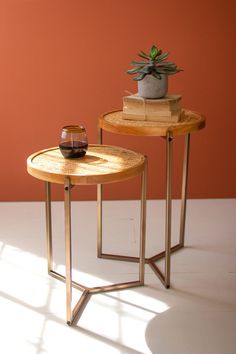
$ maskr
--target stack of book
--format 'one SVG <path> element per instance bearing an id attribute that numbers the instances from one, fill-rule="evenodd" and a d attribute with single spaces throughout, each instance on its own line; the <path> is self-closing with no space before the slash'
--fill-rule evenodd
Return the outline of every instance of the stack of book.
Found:
<path id="1" fill-rule="evenodd" d="M 145 99 L 136 94 L 132 95 L 123 97 L 123 119 L 147 121 L 166 122 L 178 122 L 180 119 L 181 111 L 181 107 L 180 102 L 182 95 L 170 95 L 160 99 Z"/>

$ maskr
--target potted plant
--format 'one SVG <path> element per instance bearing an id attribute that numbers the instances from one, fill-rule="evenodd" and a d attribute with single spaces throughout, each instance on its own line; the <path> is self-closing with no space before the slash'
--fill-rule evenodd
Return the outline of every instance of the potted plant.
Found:
<path id="1" fill-rule="evenodd" d="M 171 62 L 165 61 L 169 55 L 169 51 L 164 53 L 153 44 L 148 54 L 142 51 L 138 52 L 138 56 L 142 58 L 142 61 L 132 61 L 131 63 L 135 68 L 127 71 L 127 73 L 133 75 L 137 75 L 132 79 L 138 81 L 138 96 L 145 98 L 161 98 L 167 95 L 168 89 L 168 76 L 175 74 L 183 70 L 178 68 L 176 64 Z"/>

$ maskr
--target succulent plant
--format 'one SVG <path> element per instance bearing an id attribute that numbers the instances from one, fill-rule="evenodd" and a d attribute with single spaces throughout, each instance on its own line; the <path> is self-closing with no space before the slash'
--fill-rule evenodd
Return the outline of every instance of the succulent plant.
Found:
<path id="1" fill-rule="evenodd" d="M 154 44 L 150 50 L 149 55 L 142 51 L 138 52 L 138 56 L 145 60 L 139 61 L 132 61 L 131 63 L 135 68 L 127 71 L 127 73 L 132 75 L 137 74 L 133 79 L 139 81 L 143 79 L 146 75 L 151 75 L 159 79 L 163 78 L 160 74 L 173 75 L 183 70 L 179 68 L 178 69 L 176 64 L 171 62 L 165 61 L 170 53 L 168 52 L 163 53 L 161 49 L 158 49 Z"/>

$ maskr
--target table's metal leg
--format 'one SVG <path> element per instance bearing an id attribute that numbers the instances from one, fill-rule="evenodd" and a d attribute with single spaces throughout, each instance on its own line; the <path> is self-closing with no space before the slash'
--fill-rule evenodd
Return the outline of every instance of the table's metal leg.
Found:
<path id="1" fill-rule="evenodd" d="M 139 279 L 142 285 L 143 283 L 144 285 L 145 264 L 145 255 L 146 225 L 146 199 L 147 179 L 147 157 L 145 157 L 145 166 L 144 170 L 142 174 L 141 187 L 141 202 L 140 223 L 140 239 L 139 268 Z"/>
<path id="2" fill-rule="evenodd" d="M 102 198 L 103 186 L 100 184 L 98 184 L 97 187 L 97 257 L 99 257 L 100 258 L 102 254 Z M 102 130 L 98 124 L 98 144 L 102 144 Z"/>
<path id="3" fill-rule="evenodd" d="M 101 258 L 102 254 L 102 192 L 103 186 L 100 184 L 98 184 L 97 187 L 97 257 Z"/>
<path id="4" fill-rule="evenodd" d="M 102 128 L 101 130 L 100 126 L 98 126 L 98 144 L 102 144 Z"/>
<path id="5" fill-rule="evenodd" d="M 66 306 L 67 324 L 70 325 L 72 324 L 72 308 L 71 304 L 72 298 L 72 271 L 71 248 L 71 190 L 70 179 L 66 176 L 64 187 L 64 200 L 65 222 L 65 245 L 66 267 Z"/>
<path id="6" fill-rule="evenodd" d="M 189 158 L 190 138 L 190 133 L 188 133 L 185 138 L 185 147 L 183 165 L 182 185 L 181 209 L 180 222 L 180 229 L 179 242 L 182 247 L 184 247 L 185 231 L 186 211 L 186 204 L 187 188 L 188 174 Z"/>
<path id="7" fill-rule="evenodd" d="M 165 284 L 166 288 L 169 288 L 170 284 L 170 276 L 171 244 L 171 230 L 172 208 L 172 176 L 173 154 L 173 137 L 170 131 L 167 135 L 166 144 L 167 151 L 166 152 L 167 157 L 166 164 L 166 212 L 165 235 Z"/>
<path id="8" fill-rule="evenodd" d="M 46 218 L 46 227 L 47 247 L 47 255 L 48 267 L 48 271 L 49 275 L 53 267 L 52 266 L 53 259 L 52 256 L 52 229 L 51 210 L 51 186 L 50 182 L 45 182 L 45 192 L 46 198 L 45 202 Z"/>

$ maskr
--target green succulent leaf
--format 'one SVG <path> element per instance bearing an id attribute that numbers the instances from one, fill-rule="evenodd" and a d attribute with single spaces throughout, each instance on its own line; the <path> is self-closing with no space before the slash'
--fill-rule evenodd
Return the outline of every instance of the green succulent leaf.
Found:
<path id="1" fill-rule="evenodd" d="M 134 74 L 140 72 L 141 69 L 139 68 L 140 67 L 136 68 L 128 70 L 127 71 L 128 74 Z"/>
<path id="2" fill-rule="evenodd" d="M 152 72 L 152 68 L 147 66 L 148 67 L 145 67 L 139 71 L 140 73 L 149 74 Z"/>
<path id="3" fill-rule="evenodd" d="M 147 64 L 148 63 L 143 61 L 137 62 L 138 61 L 133 61 L 132 60 L 131 65 L 138 66 L 143 66 Z"/>
<path id="4" fill-rule="evenodd" d="M 150 58 L 153 60 L 155 60 L 158 54 L 158 50 L 156 46 L 153 45 L 151 48 L 150 53 Z"/>
<path id="5" fill-rule="evenodd" d="M 161 79 L 161 75 L 157 72 L 153 72 L 152 75 L 153 76 L 158 79 Z"/>
<path id="6" fill-rule="evenodd" d="M 149 57 L 149 55 L 143 51 L 140 51 L 140 53 L 141 53 L 147 57 L 148 59 Z"/>
<path id="7" fill-rule="evenodd" d="M 159 67 L 156 69 L 158 72 L 165 71 L 166 73 L 176 71 L 176 68 L 161 67 Z"/>
<path id="8" fill-rule="evenodd" d="M 140 53 L 137 54 L 142 58 L 149 60 L 149 56 L 148 58 Z"/>
<path id="9" fill-rule="evenodd" d="M 155 72 L 158 73 L 162 74 L 166 74 L 166 70 L 163 68 L 158 68 L 160 67 L 156 68 Z"/>
<path id="10" fill-rule="evenodd" d="M 168 57 L 169 53 L 170 52 L 166 52 L 162 54 L 163 55 L 158 56 L 157 60 L 158 62 L 162 61 Z"/>
<path id="11" fill-rule="evenodd" d="M 167 75 L 170 76 L 168 75 L 173 75 L 177 73 L 177 71 L 169 71 L 165 74 Z"/>
<path id="12" fill-rule="evenodd" d="M 181 71 L 183 71 L 183 69 L 177 69 L 175 70 L 170 71 L 169 70 L 168 75 L 172 75 L 177 73 Z"/>
<path id="13" fill-rule="evenodd" d="M 145 59 L 149 60 L 150 59 L 148 54 L 147 54 L 142 51 L 141 50 L 139 54 L 138 52 L 138 56 L 139 56 Z"/>
<path id="14" fill-rule="evenodd" d="M 176 66 L 176 64 L 172 62 L 168 62 L 166 61 L 162 63 L 161 62 L 161 66 L 162 64 L 167 65 Z"/>
<path id="15" fill-rule="evenodd" d="M 147 74 L 142 73 L 141 74 L 133 78 L 135 81 L 139 81 L 143 79 L 146 75 Z"/>

